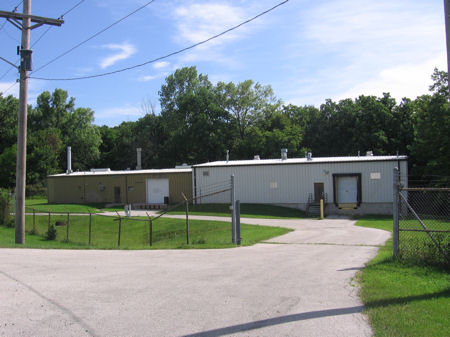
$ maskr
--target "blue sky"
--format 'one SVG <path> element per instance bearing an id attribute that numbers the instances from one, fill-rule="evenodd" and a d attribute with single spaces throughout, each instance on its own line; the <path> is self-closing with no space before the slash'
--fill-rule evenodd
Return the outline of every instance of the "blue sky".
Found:
<path id="1" fill-rule="evenodd" d="M 445 30 L 442 0 L 291 0 L 275 10 L 228 34 L 191 50 L 139 68 L 106 77 L 75 81 L 30 80 L 29 102 L 34 105 L 38 95 L 45 90 L 52 91 L 56 88 L 62 88 L 75 98 L 77 107 L 88 107 L 95 110 L 95 124 L 113 126 L 125 121 L 134 121 L 144 115 L 143 105 L 154 104 L 157 113 L 160 109 L 158 92 L 166 77 L 182 66 L 196 66 L 200 73 L 207 74 L 213 83 L 220 81 L 237 83 L 249 79 L 272 86 L 277 97 L 287 104 L 320 106 L 328 97 L 334 100 L 357 97 L 362 94 L 381 96 L 383 92 L 388 92 L 399 101 L 403 97 L 412 98 L 427 93 L 434 66 L 446 71 Z M 54 62 L 39 70 L 41 66 L 144 4 L 148 0 L 86 0 L 64 17 L 65 23 L 60 27 L 53 27 L 37 41 L 48 28 L 44 26 L 33 30 L 30 37 L 33 48 L 33 69 L 37 70 L 32 76 L 50 78 L 68 78 L 103 73 L 145 62 L 181 49 L 214 35 L 254 16 L 278 3 L 282 0 L 158 0 Z M 0 19 L 0 56 L 14 62 L 18 60 L 15 50 L 21 35 L 18 29 Z M 56 18 L 77 4 L 79 0 L 52 1 L 48 0 L 32 0 L 32 11 L 34 15 Z M 0 91 L 18 96 L 18 85 L 12 86 L 18 77 L 17 70 L 0 60 Z M 11 11 L 20 0 L 2 0 L 0 10 Z"/>

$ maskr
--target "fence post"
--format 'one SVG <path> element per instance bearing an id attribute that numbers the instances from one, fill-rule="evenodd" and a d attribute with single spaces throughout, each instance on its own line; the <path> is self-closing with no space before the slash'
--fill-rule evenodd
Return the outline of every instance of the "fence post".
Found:
<path id="1" fill-rule="evenodd" d="M 186 230 L 186 240 L 188 246 L 189 244 L 189 222 L 188 213 L 189 211 L 188 200 L 186 200 Z"/>
<path id="2" fill-rule="evenodd" d="M 149 245 L 152 246 L 152 234 L 153 228 L 152 219 L 149 215 L 147 211 L 146 213 L 149 220 Z"/>
<path id="3" fill-rule="evenodd" d="M 119 222 L 118 237 L 118 245 L 120 248 L 121 235 L 121 231 L 122 223 L 120 215 L 117 212 L 117 214 L 119 218 Z"/>
<path id="4" fill-rule="evenodd" d="M 236 243 L 236 222 L 235 203 L 235 179 L 234 175 L 235 174 L 231 175 L 231 208 L 230 206 L 232 213 L 232 243 Z"/>
<path id="5" fill-rule="evenodd" d="M 89 213 L 89 243 L 87 244 L 91 245 L 91 237 L 92 221 L 92 215 L 90 211 Z"/>
<path id="6" fill-rule="evenodd" d="M 393 172 L 393 257 L 396 258 L 398 257 L 399 249 L 399 192 L 400 194 L 399 187 L 399 169 L 394 167 Z"/>
<path id="7" fill-rule="evenodd" d="M 67 215 L 66 236 L 66 241 L 69 241 L 69 230 L 70 218 L 70 214 L 68 211 Z"/>
<path id="8" fill-rule="evenodd" d="M 51 213 L 49 210 L 48 215 L 48 231 L 50 228 L 51 217 Z"/>
<path id="9" fill-rule="evenodd" d="M 236 200 L 235 205 L 236 227 L 236 244 L 239 245 L 241 244 L 241 236 L 240 215 L 240 201 L 238 200 Z"/>
<path id="10" fill-rule="evenodd" d="M 35 218 L 35 210 L 33 207 L 33 233 L 36 234 Z"/>
<path id="11" fill-rule="evenodd" d="M 150 235 L 149 233 L 150 237 L 149 239 L 150 243 L 150 246 L 152 246 L 153 232 L 153 223 L 152 219 L 149 220 L 150 224 L 149 222 L 150 230 Z"/>

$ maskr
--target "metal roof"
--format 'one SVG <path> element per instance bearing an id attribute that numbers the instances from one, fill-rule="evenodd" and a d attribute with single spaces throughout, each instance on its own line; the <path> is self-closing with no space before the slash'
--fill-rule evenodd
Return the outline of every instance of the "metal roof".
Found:
<path id="1" fill-rule="evenodd" d="M 211 162 L 195 165 L 193 165 L 194 168 L 211 167 L 251 166 L 256 165 L 276 165 L 299 164 L 333 163 L 356 162 L 390 161 L 407 160 L 408 156 L 349 156 L 345 157 L 313 157 L 310 161 L 306 158 L 289 158 L 285 160 L 279 159 L 263 159 L 224 161 L 219 161 Z"/>
<path id="2" fill-rule="evenodd" d="M 179 173 L 191 173 L 193 169 L 189 168 L 183 169 L 156 169 L 134 170 L 128 170 L 114 171 L 105 169 L 92 171 L 84 171 L 68 173 L 65 173 L 50 175 L 47 177 L 54 177 L 89 176 L 102 176 L 125 175 L 148 174 L 156 174 Z"/>

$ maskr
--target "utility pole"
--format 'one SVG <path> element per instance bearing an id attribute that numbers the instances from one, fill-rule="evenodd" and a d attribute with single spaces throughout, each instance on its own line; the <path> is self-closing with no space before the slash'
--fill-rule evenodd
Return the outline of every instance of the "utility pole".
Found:
<path id="1" fill-rule="evenodd" d="M 447 69 L 448 75 L 447 80 L 448 78 L 449 96 L 449 101 L 450 99 L 450 16 L 450 11 L 449 13 L 450 7 L 450 0 L 444 0 L 444 11 L 445 17 L 446 37 L 447 57 Z"/>
<path id="2" fill-rule="evenodd" d="M 12 12 L 8 12 L 0 11 L 0 17 L 6 18 L 9 22 L 22 31 L 21 45 L 20 50 L 20 64 L 19 68 L 20 78 L 19 104 L 18 119 L 17 152 L 16 173 L 16 197 L 15 220 L 15 243 L 20 244 L 25 244 L 25 197 L 26 175 L 26 156 L 27 112 L 28 90 L 28 73 L 32 68 L 30 44 L 30 30 L 46 24 L 61 26 L 64 21 L 63 20 L 40 17 L 31 15 L 31 0 L 23 0 L 23 14 Z M 32 27 L 31 22 L 37 23 Z"/>

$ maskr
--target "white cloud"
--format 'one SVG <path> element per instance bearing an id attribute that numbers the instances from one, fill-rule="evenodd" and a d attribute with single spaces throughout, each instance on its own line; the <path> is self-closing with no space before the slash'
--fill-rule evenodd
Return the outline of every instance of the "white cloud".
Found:
<path id="1" fill-rule="evenodd" d="M 112 65 L 121 60 L 124 60 L 128 58 L 134 54 L 137 50 L 134 46 L 128 43 L 125 43 L 121 44 L 109 44 L 101 46 L 110 50 L 116 50 L 120 51 L 103 59 L 100 63 L 100 67 L 103 69 L 108 67 Z"/>
<path id="2" fill-rule="evenodd" d="M 192 4 L 188 6 L 179 7 L 175 9 L 175 15 L 178 20 L 178 36 L 179 42 L 186 44 L 186 42 L 193 43 L 197 43 L 223 31 L 243 21 L 246 16 L 243 9 L 233 5 L 214 3 L 206 3 L 204 4 Z M 219 38 L 209 42 L 209 45 L 217 45 L 227 41 L 235 39 L 246 31 L 246 27 L 242 27 L 241 29 L 234 31 Z"/>
<path id="3" fill-rule="evenodd" d="M 153 64 L 153 66 L 155 69 L 159 69 L 167 67 L 171 64 L 170 63 L 166 61 L 159 61 L 161 62 L 157 62 Z"/>
<path id="4" fill-rule="evenodd" d="M 155 75 L 146 75 L 148 76 L 143 76 L 138 79 L 138 81 L 145 82 L 153 80 L 159 77 Z"/>
<path id="5" fill-rule="evenodd" d="M 404 97 L 414 98 L 419 95 L 428 93 L 428 87 L 431 82 L 430 77 L 434 67 L 445 69 L 445 32 L 443 11 L 425 2 L 408 0 L 389 1 L 385 0 L 374 1 L 360 0 L 356 7 L 353 0 L 336 0 L 324 2 L 313 7 L 300 17 L 297 32 L 287 51 L 286 72 L 291 71 L 285 82 L 280 84 L 284 88 L 290 102 L 297 104 L 322 104 L 326 98 L 340 99 L 357 97 L 362 94 L 380 96 L 384 92 L 389 92 L 397 99 Z"/>
<path id="6" fill-rule="evenodd" d="M 95 111 L 95 123 L 99 125 L 104 125 L 102 124 L 111 125 L 116 125 L 125 120 L 135 120 L 143 115 L 141 108 L 134 105 L 128 104 L 123 106 L 107 108 Z"/>
<path id="7" fill-rule="evenodd" d="M 3 97 L 11 95 L 18 97 L 19 93 L 19 83 L 15 82 L 0 82 L 0 94 L 1 92 Z"/>
<path id="8" fill-rule="evenodd" d="M 399 101 L 404 97 L 414 99 L 418 96 L 429 93 L 429 87 L 432 83 L 431 79 L 431 75 L 435 67 L 442 69 L 446 68 L 445 61 L 445 55 L 441 55 L 419 64 L 404 64 L 383 70 L 367 81 L 358 83 L 356 86 L 338 95 L 335 99 L 354 98 L 363 95 L 369 95 L 382 96 L 383 92 L 388 92 Z"/>
<path id="9" fill-rule="evenodd" d="M 161 78 L 162 78 L 168 75 L 168 72 L 162 72 L 155 75 L 145 75 L 138 78 L 138 81 L 142 82 L 146 82 Z"/>

